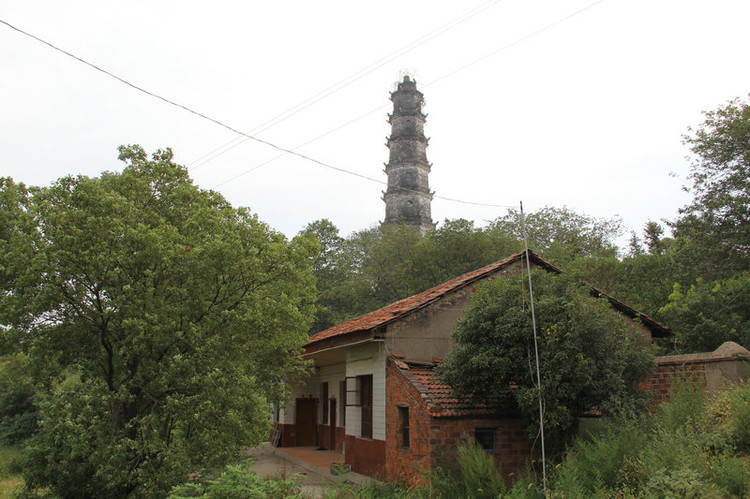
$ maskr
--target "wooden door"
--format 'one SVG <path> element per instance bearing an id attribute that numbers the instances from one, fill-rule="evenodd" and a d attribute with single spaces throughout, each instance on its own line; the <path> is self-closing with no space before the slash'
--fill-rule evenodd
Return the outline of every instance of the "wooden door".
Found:
<path id="1" fill-rule="evenodd" d="M 317 399 L 307 398 L 298 398 L 295 403 L 296 411 L 296 446 L 311 446 L 316 444 L 317 430 Z"/>

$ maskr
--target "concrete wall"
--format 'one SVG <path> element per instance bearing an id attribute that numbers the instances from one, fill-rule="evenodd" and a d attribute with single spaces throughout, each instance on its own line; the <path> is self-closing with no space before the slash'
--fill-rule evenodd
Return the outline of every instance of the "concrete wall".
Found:
<path id="1" fill-rule="evenodd" d="M 453 347 L 454 343 L 451 334 L 463 312 L 471 303 L 471 298 L 476 287 L 480 283 L 476 283 L 447 294 L 428 306 L 412 313 L 400 320 L 388 325 L 385 334 L 387 348 L 389 353 L 403 355 L 407 360 L 424 361 L 431 361 L 435 358 L 444 358 Z M 516 262 L 484 279 L 481 282 L 504 277 L 522 271 L 522 262 Z"/>
<path id="2" fill-rule="evenodd" d="M 386 354 L 383 342 L 374 342 L 355 347 L 347 348 L 346 377 L 352 377 L 373 374 L 373 440 L 385 440 L 385 376 Z M 349 405 L 346 409 L 346 435 L 361 437 L 361 408 Z"/>
<path id="3" fill-rule="evenodd" d="M 661 403 L 669 400 L 672 388 L 676 381 L 687 382 L 710 393 L 714 392 L 730 384 L 748 380 L 750 373 L 750 352 L 734 342 L 726 342 L 713 352 L 657 357 L 656 362 L 657 366 L 651 377 L 640 385 L 641 388 L 650 392 L 652 408 Z"/>

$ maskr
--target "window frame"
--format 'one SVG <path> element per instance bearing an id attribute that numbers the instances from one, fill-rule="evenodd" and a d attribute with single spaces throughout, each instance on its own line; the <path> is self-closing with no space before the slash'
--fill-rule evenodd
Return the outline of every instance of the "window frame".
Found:
<path id="1" fill-rule="evenodd" d="M 492 453 L 496 452 L 497 446 L 497 427 L 478 427 L 474 429 L 474 440 L 485 452 Z M 487 436 L 491 439 L 491 447 L 487 447 L 484 438 L 480 437 L 480 433 Z"/>
<path id="2" fill-rule="evenodd" d="M 410 412 L 408 406 L 399 406 L 397 407 L 399 418 L 399 424 L 400 448 L 405 449 L 410 449 Z"/>

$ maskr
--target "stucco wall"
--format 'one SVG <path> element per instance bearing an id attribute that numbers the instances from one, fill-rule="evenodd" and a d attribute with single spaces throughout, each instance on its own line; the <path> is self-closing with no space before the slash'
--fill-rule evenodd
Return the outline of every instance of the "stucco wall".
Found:
<path id="1" fill-rule="evenodd" d="M 479 282 L 446 294 L 428 306 L 412 313 L 400 320 L 388 325 L 385 334 L 388 352 L 402 355 L 407 359 L 412 360 L 431 361 L 435 358 L 444 358 L 453 347 L 454 343 L 451 334 L 463 312 L 471 304 L 471 297 L 477 285 L 484 282 L 520 272 L 523 268 L 520 261 L 502 269 Z"/>
<path id="2" fill-rule="evenodd" d="M 385 376 L 386 354 L 383 342 L 375 342 L 347 349 L 346 376 L 351 377 L 373 374 L 373 421 L 372 436 L 373 440 L 385 440 Z M 349 405 L 346 409 L 346 435 L 361 437 L 361 408 Z"/>
<path id="3" fill-rule="evenodd" d="M 313 374 L 308 378 L 304 384 L 290 387 L 290 400 L 289 404 L 281 409 L 280 412 L 279 422 L 285 424 L 295 424 L 295 410 L 294 401 L 298 398 L 318 398 L 319 394 L 319 386 L 317 374 Z"/>

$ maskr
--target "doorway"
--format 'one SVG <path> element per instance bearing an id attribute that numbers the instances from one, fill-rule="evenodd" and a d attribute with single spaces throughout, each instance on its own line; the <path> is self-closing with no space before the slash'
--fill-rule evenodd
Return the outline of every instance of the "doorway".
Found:
<path id="1" fill-rule="evenodd" d="M 316 444 L 317 434 L 317 399 L 309 398 L 299 398 L 295 400 L 296 415 L 296 446 L 312 446 Z"/>

